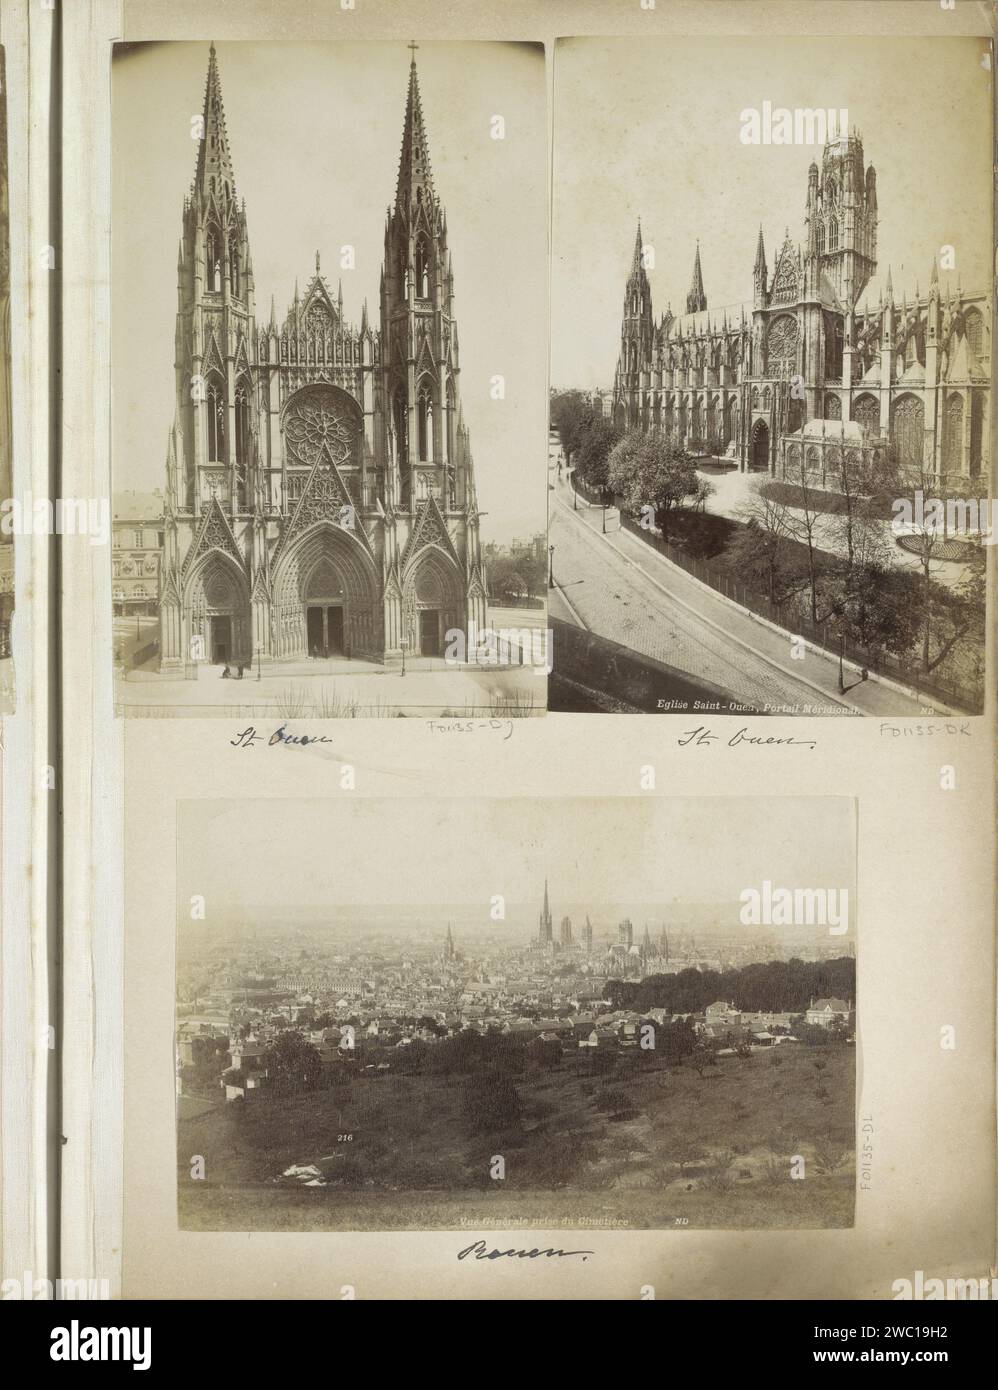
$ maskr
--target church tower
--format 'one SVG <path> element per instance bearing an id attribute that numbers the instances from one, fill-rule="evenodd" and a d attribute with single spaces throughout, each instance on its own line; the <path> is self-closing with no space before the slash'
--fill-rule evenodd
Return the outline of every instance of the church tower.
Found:
<path id="1" fill-rule="evenodd" d="M 654 327 L 650 286 L 645 266 L 640 220 L 637 229 L 630 272 L 626 284 L 622 317 L 620 353 L 618 360 L 615 394 L 615 405 L 619 424 L 636 424 L 638 416 L 638 394 L 640 386 L 640 372 L 648 367 L 651 359 L 654 337 Z"/>
<path id="2" fill-rule="evenodd" d="M 399 504 L 411 513 L 432 496 L 444 511 L 466 506 L 472 495 L 467 431 L 458 412 L 459 345 L 454 310 L 454 283 L 445 214 L 435 193 L 413 50 L 395 200 L 387 216 L 382 294 L 382 343 L 391 458 L 399 479 Z"/>
<path id="3" fill-rule="evenodd" d="M 387 215 L 381 289 L 381 354 L 388 483 L 386 504 L 388 532 L 394 531 L 396 509 L 407 518 L 407 542 L 386 545 L 387 588 L 404 587 L 403 569 L 416 544 L 442 543 L 445 549 L 455 550 L 448 538 L 448 521 L 456 520 L 463 534 L 465 611 L 448 624 L 480 632 L 486 628 L 485 576 L 479 537 L 479 515 L 470 444 L 459 399 L 459 340 L 454 308 L 454 280 L 445 213 L 434 189 L 413 44 L 395 200 Z M 421 639 L 417 627 L 442 586 L 441 609 L 446 611 L 448 582 L 446 575 L 425 572 L 421 590 L 403 595 L 402 632 L 412 647 Z M 396 642 L 386 633 L 386 643 L 394 649 Z"/>
<path id="4" fill-rule="evenodd" d="M 178 265 L 178 303 L 175 363 L 177 377 L 176 476 L 177 503 L 199 513 L 203 504 L 216 497 L 229 518 L 248 512 L 251 507 L 257 421 L 250 364 L 254 354 L 254 285 L 245 207 L 238 199 L 226 129 L 216 51 L 211 45 L 195 176 L 184 206 Z"/>
<path id="5" fill-rule="evenodd" d="M 864 289 L 877 270 L 877 213 L 876 170 L 872 164 L 865 171 L 862 138 L 855 130 L 851 135 L 826 143 L 820 174 L 815 163 L 809 170 L 806 220 L 808 253 L 817 256 L 820 270 L 834 290 L 844 312 L 854 309 Z"/>
<path id="6" fill-rule="evenodd" d="M 699 245 L 699 241 L 697 244 L 691 286 L 686 302 L 686 314 L 694 314 L 706 310 L 707 302 L 703 284 Z"/>
<path id="7" fill-rule="evenodd" d="M 543 907 L 539 921 L 539 945 L 549 945 L 553 939 L 553 922 L 549 903 L 547 878 L 545 880 Z"/>
<path id="8" fill-rule="evenodd" d="M 252 509 L 256 480 L 258 417 L 256 388 L 251 365 L 255 357 L 254 285 L 245 206 L 238 199 L 226 128 L 216 50 L 211 44 L 194 180 L 184 203 L 177 269 L 178 293 L 175 340 L 176 408 L 168 446 L 161 609 L 163 665 L 179 665 L 188 657 L 182 637 L 183 570 L 189 565 L 196 539 L 192 526 L 182 526 L 177 516 L 202 517 L 233 559 L 239 555 L 236 536 Z M 227 654 L 247 652 L 252 648 L 248 613 L 234 613 L 228 631 Z M 202 630 L 204 619 L 187 614 L 187 638 Z M 189 655 L 207 655 L 194 645 Z"/>

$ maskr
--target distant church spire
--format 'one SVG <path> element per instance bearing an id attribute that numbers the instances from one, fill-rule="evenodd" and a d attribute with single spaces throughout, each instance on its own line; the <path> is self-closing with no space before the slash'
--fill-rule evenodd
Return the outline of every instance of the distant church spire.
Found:
<path id="1" fill-rule="evenodd" d="M 553 923 L 549 905 L 548 882 L 545 877 L 543 906 L 539 923 L 539 943 L 548 945 L 553 939 Z"/>
<path id="2" fill-rule="evenodd" d="M 202 194 L 212 191 L 220 195 L 224 187 L 234 200 L 235 194 L 234 174 L 228 146 L 220 80 L 215 47 L 211 44 L 203 112 L 202 138 L 199 143 L 195 180 L 195 192 Z"/>
<path id="3" fill-rule="evenodd" d="M 707 308 L 707 302 L 703 284 L 699 246 L 699 241 L 697 243 L 691 288 L 687 296 L 687 313 L 691 314 L 703 311 Z"/>

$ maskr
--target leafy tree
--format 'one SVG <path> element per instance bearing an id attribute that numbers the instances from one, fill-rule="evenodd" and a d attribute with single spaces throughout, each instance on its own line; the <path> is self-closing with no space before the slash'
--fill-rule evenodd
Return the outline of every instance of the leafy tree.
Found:
<path id="1" fill-rule="evenodd" d="M 764 590 L 772 605 L 778 605 L 801 590 L 807 581 L 798 550 L 791 537 L 790 513 L 787 505 L 756 487 L 752 496 L 739 510 L 739 518 L 744 524 L 736 530 L 724 553 L 725 567 L 752 587 Z"/>
<path id="2" fill-rule="evenodd" d="M 817 626 L 833 615 L 834 607 L 819 615 L 819 584 L 825 573 L 826 565 L 818 545 L 818 533 L 823 511 L 818 490 L 812 481 L 805 460 L 801 459 L 788 467 L 785 477 L 787 483 L 793 487 L 793 509 L 787 512 L 787 529 L 790 536 L 805 548 L 811 622 Z"/>
<path id="3" fill-rule="evenodd" d="M 288 1030 L 279 1035 L 272 1046 L 265 1054 L 265 1065 L 269 1078 L 281 1088 L 294 1092 L 314 1090 L 322 1077 L 322 1062 L 317 1050 L 300 1032 Z"/>
<path id="4" fill-rule="evenodd" d="M 675 1139 L 668 1149 L 668 1157 L 670 1161 L 678 1165 L 681 1175 L 690 1166 L 703 1160 L 706 1156 L 704 1148 L 696 1141 L 689 1136 L 681 1135 Z"/>
<path id="5" fill-rule="evenodd" d="M 609 484 L 609 459 L 612 451 L 621 438 L 620 430 L 606 417 L 594 413 L 589 419 L 582 432 L 576 463 L 576 469 L 586 486 L 594 490 L 605 491 Z"/>
<path id="6" fill-rule="evenodd" d="M 396 1053 L 398 1069 L 405 1075 L 413 1075 L 418 1074 L 422 1071 L 430 1050 L 423 1039 L 416 1038 L 406 1045 L 398 1049 Z"/>
<path id="7" fill-rule="evenodd" d="M 569 391 L 557 394 L 551 402 L 550 415 L 552 425 L 558 432 L 566 462 L 571 465 L 572 457 L 581 445 L 583 434 L 592 416 L 592 408 L 589 402 L 580 391 Z"/>
<path id="8" fill-rule="evenodd" d="M 528 1046 L 528 1053 L 531 1061 L 536 1067 L 547 1070 L 554 1069 L 560 1065 L 563 1054 L 562 1043 L 556 1039 L 544 1040 L 537 1038 Z"/>
<path id="9" fill-rule="evenodd" d="M 717 1059 L 715 1049 L 706 1043 L 698 1043 L 690 1056 L 690 1063 L 697 1072 L 698 1076 L 702 1078 L 706 1068 L 717 1066 Z"/>
<path id="10" fill-rule="evenodd" d="M 631 431 L 614 447 L 609 457 L 608 474 L 610 487 L 621 499 L 623 507 L 634 516 L 642 515 L 642 508 L 652 507 L 656 526 L 668 542 L 670 517 L 691 500 L 703 503 L 702 481 L 697 474 L 692 456 L 669 442 L 665 437 L 657 433 L 645 434 Z"/>
<path id="11" fill-rule="evenodd" d="M 917 596 L 913 591 L 912 575 L 907 571 L 873 561 L 856 564 L 842 577 L 840 591 L 840 614 L 836 624 L 841 634 L 874 651 L 883 650 L 902 657 L 910 649 L 918 634 L 919 618 Z"/>

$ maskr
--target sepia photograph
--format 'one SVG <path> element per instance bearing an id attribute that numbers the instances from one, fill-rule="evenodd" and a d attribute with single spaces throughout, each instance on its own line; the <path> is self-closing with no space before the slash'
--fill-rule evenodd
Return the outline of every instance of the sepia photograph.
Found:
<path id="1" fill-rule="evenodd" d="M 988 44 L 976 39 L 861 39 L 845 37 L 559 41 L 555 52 L 551 390 L 549 426 L 550 600 L 555 656 L 549 708 L 563 711 L 908 716 L 982 713 L 984 697 L 985 565 L 990 542 L 991 218 L 991 74 Z"/>
<path id="2" fill-rule="evenodd" d="M 117 712 L 142 717 L 275 714 L 289 718 L 543 714 L 547 681 L 545 430 L 547 235 L 544 50 L 535 43 L 326 43 L 118 44 L 112 67 L 112 354 L 113 606 Z"/>
<path id="3" fill-rule="evenodd" d="M 176 1003 L 177 1205 L 181 1229 L 203 1231 L 446 1230 L 502 1228 L 751 1229 L 851 1227 L 855 1192 L 856 1025 L 855 804 L 849 797 L 424 798 L 370 798 L 201 800 L 178 803 Z M 358 848 L 378 843 L 391 874 L 374 874 Z"/>

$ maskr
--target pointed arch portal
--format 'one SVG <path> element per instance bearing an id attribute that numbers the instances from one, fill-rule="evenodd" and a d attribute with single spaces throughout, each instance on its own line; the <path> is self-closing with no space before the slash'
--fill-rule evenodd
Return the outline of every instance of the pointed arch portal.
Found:
<path id="1" fill-rule="evenodd" d="M 416 656 L 440 656 L 444 653 L 447 631 L 465 629 L 464 588 L 462 578 L 452 559 L 436 546 L 428 546 L 419 552 L 406 574 L 403 586 L 403 617 L 410 650 Z"/>
<path id="2" fill-rule="evenodd" d="M 272 645 L 275 658 L 334 657 L 380 659 L 383 648 L 379 583 L 371 557 L 360 542 L 334 523 L 323 520 L 304 533 L 276 563 L 274 578 L 272 612 Z"/>
<path id="3" fill-rule="evenodd" d="M 231 557 L 218 550 L 210 550 L 198 563 L 187 581 L 186 609 L 189 615 L 191 639 L 202 639 L 191 648 L 202 651 L 204 659 L 214 664 L 243 661 L 248 663 L 250 659 L 249 593 L 245 576 Z"/>
<path id="4" fill-rule="evenodd" d="M 770 439 L 768 425 L 762 420 L 758 420 L 753 428 L 751 440 L 751 468 L 758 470 L 768 470 Z"/>

